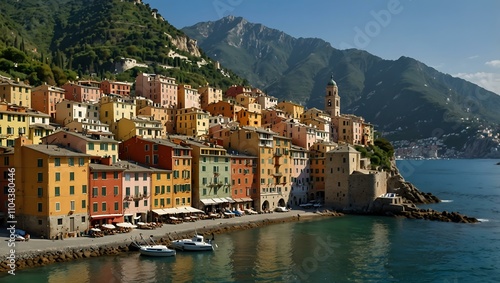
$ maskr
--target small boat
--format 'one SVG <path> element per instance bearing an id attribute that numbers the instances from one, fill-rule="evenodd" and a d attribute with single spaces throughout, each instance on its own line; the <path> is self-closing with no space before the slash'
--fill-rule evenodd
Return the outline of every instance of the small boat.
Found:
<path id="1" fill-rule="evenodd" d="M 176 240 L 171 242 L 171 247 L 184 251 L 210 251 L 214 250 L 213 238 L 213 234 L 212 236 L 212 240 L 205 241 L 203 236 L 197 234 L 190 239 L 186 239 Z"/>
<path id="2" fill-rule="evenodd" d="M 145 244 L 142 245 L 138 243 L 139 242 L 133 240 L 132 244 L 133 246 L 138 247 L 138 249 L 141 255 L 148 256 L 161 257 L 174 256 L 176 255 L 176 251 L 172 249 L 169 249 L 167 246 L 163 245 L 156 244 L 153 239 L 151 235 L 149 239 L 150 241 L 151 242 L 146 241 L 143 237 L 141 233 L 140 236 L 141 238 Z"/>

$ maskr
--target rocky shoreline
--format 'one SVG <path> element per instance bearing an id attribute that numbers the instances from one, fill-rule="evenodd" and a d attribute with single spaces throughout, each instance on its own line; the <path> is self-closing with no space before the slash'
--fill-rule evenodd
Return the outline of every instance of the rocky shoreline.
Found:
<path id="1" fill-rule="evenodd" d="M 37 267 L 60 262 L 66 262 L 79 259 L 89 258 L 103 256 L 113 256 L 122 253 L 131 252 L 130 245 L 122 243 L 113 244 L 95 245 L 90 244 L 86 247 L 73 248 L 69 248 L 61 250 L 48 250 L 33 252 L 28 252 L 16 254 L 15 265 L 15 271 L 27 268 Z M 208 237 L 213 234 L 221 234 L 240 230 L 244 230 L 262 227 L 269 225 L 289 222 L 300 221 L 304 216 L 298 215 L 275 219 L 266 219 L 258 221 L 250 221 L 246 223 L 227 223 L 216 226 L 181 232 L 182 233 L 173 232 L 167 233 L 162 237 L 155 237 L 155 241 L 162 244 L 169 245 L 171 241 L 186 238 L 191 238 L 194 233 L 202 234 Z M 342 216 L 342 213 L 326 210 L 321 212 L 315 213 L 316 216 L 328 216 L 335 217 Z M 12 269 L 9 260 L 3 260 L 0 264 L 0 272 L 7 272 Z"/>

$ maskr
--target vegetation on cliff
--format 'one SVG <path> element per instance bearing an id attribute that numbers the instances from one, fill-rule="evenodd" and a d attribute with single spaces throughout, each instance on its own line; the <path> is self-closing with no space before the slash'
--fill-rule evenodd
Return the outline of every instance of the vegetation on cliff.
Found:
<path id="1" fill-rule="evenodd" d="M 377 138 L 374 142 L 374 144 L 365 147 L 361 146 L 355 146 L 356 150 L 360 152 L 362 158 L 369 158 L 371 163 L 372 169 L 376 169 L 380 167 L 385 171 L 389 171 L 391 168 L 391 161 L 394 157 L 394 148 L 388 140 L 384 138 Z"/>
<path id="2" fill-rule="evenodd" d="M 216 64 L 196 47 L 196 41 L 190 40 L 185 34 L 168 23 L 158 12 L 147 4 L 138 4 L 133 1 L 112 0 L 108 1 L 84 1 L 50 0 L 42 2 L 33 0 L 8 1 L 2 5 L 2 15 L 0 15 L 0 31 L 4 36 L 0 37 L 0 74 L 29 81 L 33 86 L 44 82 L 60 85 L 75 78 L 114 79 L 133 81 L 138 70 L 131 70 L 123 74 L 116 73 L 116 64 L 123 58 L 132 58 L 151 67 L 139 69 L 144 72 L 152 72 L 175 77 L 179 83 L 191 84 L 195 87 L 208 83 L 213 86 L 225 88 L 233 84 L 247 84 L 244 80 L 228 70 L 216 68 Z"/>

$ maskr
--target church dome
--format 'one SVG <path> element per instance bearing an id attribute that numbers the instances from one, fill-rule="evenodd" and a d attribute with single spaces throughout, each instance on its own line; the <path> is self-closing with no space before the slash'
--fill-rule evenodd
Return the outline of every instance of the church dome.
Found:
<path id="1" fill-rule="evenodd" d="M 336 83 L 333 79 L 333 75 L 332 74 L 330 81 L 328 83 L 329 86 L 336 86 L 337 84 Z"/>

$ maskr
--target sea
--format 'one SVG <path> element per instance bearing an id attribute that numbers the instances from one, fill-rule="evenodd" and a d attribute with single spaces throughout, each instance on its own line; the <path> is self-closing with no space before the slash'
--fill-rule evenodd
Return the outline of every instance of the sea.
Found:
<path id="1" fill-rule="evenodd" d="M 481 219 L 479 224 L 460 224 L 386 217 L 352 216 L 325 218 L 273 225 L 261 228 L 216 235 L 217 248 L 214 252 L 194 253 L 178 252 L 175 258 L 145 258 L 135 254 L 123 254 L 116 256 L 86 259 L 17 271 L 15 276 L 0 275 L 0 282 L 68 282 L 72 283 L 85 282 L 253 282 L 440 282 L 444 283 L 467 282 L 500 282 L 500 166 L 495 164 L 500 160 L 400 160 L 398 166 L 403 176 L 421 190 L 438 196 L 444 202 L 426 206 L 438 210 L 455 211 Z"/>

